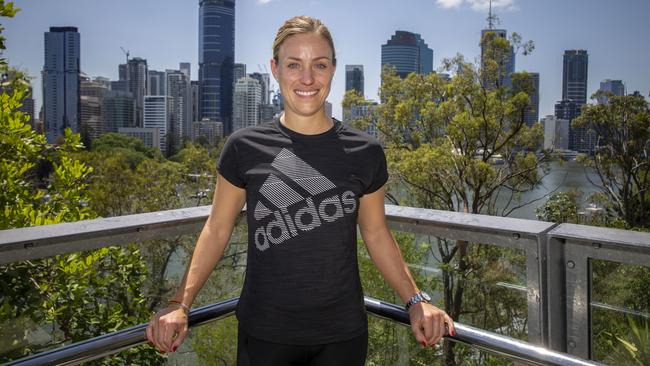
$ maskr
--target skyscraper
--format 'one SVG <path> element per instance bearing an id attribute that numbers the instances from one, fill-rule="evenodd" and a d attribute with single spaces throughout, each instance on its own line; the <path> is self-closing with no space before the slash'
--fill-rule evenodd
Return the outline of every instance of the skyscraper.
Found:
<path id="1" fill-rule="evenodd" d="M 240 63 L 235 63 L 233 66 L 233 83 L 236 83 L 239 79 L 247 76 L 246 68 L 246 64 Z"/>
<path id="2" fill-rule="evenodd" d="M 239 79 L 235 85 L 234 99 L 233 120 L 234 130 L 240 129 L 246 127 L 258 125 L 260 121 L 261 89 L 260 83 L 255 79 L 248 77 L 244 77 Z"/>
<path id="3" fill-rule="evenodd" d="M 139 57 L 135 57 L 128 60 L 126 69 L 127 79 L 127 91 L 131 92 L 135 101 L 135 125 L 130 127 L 143 127 L 143 114 L 144 96 L 148 95 L 147 88 L 147 78 L 148 74 L 147 61 Z M 119 75 L 123 75 L 121 71 Z"/>
<path id="4" fill-rule="evenodd" d="M 167 89 L 166 94 L 169 98 L 169 113 L 170 117 L 169 132 L 171 140 L 167 142 L 178 148 L 182 142 L 183 138 L 191 138 L 192 134 L 192 120 L 191 84 L 188 76 L 182 70 L 166 70 L 166 83 Z"/>
<path id="5" fill-rule="evenodd" d="M 134 125 L 135 115 L 135 102 L 131 93 L 117 90 L 111 90 L 104 93 L 103 101 L 102 105 L 103 123 L 102 133 L 111 132 L 118 132 L 120 128 L 131 127 Z"/>
<path id="6" fill-rule="evenodd" d="M 363 65 L 346 65 L 346 91 L 352 90 L 356 90 L 360 96 L 364 96 L 364 72 Z"/>
<path id="7" fill-rule="evenodd" d="M 262 73 L 254 72 L 248 76 L 255 79 L 259 82 L 262 89 L 262 97 L 261 104 L 266 105 L 270 104 L 269 91 L 270 93 L 270 75 L 267 73 Z"/>
<path id="8" fill-rule="evenodd" d="M 562 99 L 571 99 L 575 102 L 579 110 L 587 102 L 588 57 L 587 50 L 567 50 L 564 52 L 563 63 L 563 72 L 562 95 Z"/>
<path id="9" fill-rule="evenodd" d="M 168 96 L 144 96 L 144 128 L 156 128 L 159 132 L 159 148 L 164 155 L 168 152 L 168 147 L 167 138 L 169 134 L 169 115 L 170 117 L 169 108 L 170 105 Z"/>
<path id="10" fill-rule="evenodd" d="M 227 135 L 232 132 L 233 66 L 234 61 L 235 15 L 235 0 L 199 0 L 199 83 L 200 117 L 215 121 L 222 121 L 224 125 L 224 131 Z"/>
<path id="11" fill-rule="evenodd" d="M 514 49 L 511 45 L 509 51 L 506 55 L 496 53 L 496 52 L 489 53 L 482 42 L 486 33 L 491 32 L 495 34 L 499 38 L 507 39 L 507 31 L 504 29 L 495 29 L 490 28 L 481 30 L 481 64 L 483 67 L 486 57 L 490 57 L 496 60 L 497 62 L 502 63 L 502 69 L 499 70 L 500 74 L 497 80 L 499 85 L 511 88 L 512 84 L 511 74 L 515 71 L 515 54 Z"/>
<path id="12" fill-rule="evenodd" d="M 565 50 L 563 60 L 563 72 L 562 95 L 563 100 L 570 100 L 575 103 L 576 113 L 572 118 L 558 117 L 568 119 L 572 122 L 574 117 L 576 117 L 580 114 L 581 108 L 587 101 L 588 60 L 588 55 L 586 50 Z M 571 126 L 569 132 L 569 149 L 580 152 L 591 153 L 594 149 L 596 142 L 596 137 L 593 133 L 589 133 L 588 129 L 583 127 L 577 128 Z"/>
<path id="13" fill-rule="evenodd" d="M 529 75 L 533 90 L 529 95 L 530 101 L 530 105 L 525 109 L 524 114 L 524 121 L 529 128 L 539 121 L 539 93 L 540 77 L 539 73 L 526 73 Z"/>
<path id="14" fill-rule="evenodd" d="M 166 76 L 165 72 L 153 70 L 148 70 L 147 85 L 147 95 L 166 95 Z"/>
<path id="15" fill-rule="evenodd" d="M 54 142 L 59 136 L 63 136 L 65 128 L 70 128 L 74 132 L 78 132 L 80 112 L 79 94 L 80 52 L 80 35 L 76 27 L 51 27 L 49 32 L 44 33 L 44 65 L 42 73 L 43 81 L 43 98 L 45 133 L 48 142 Z"/>
<path id="16" fill-rule="evenodd" d="M 433 71 L 433 52 L 424 41 L 419 34 L 398 30 L 381 48 L 381 61 L 382 67 L 387 64 L 395 67 L 398 75 L 403 78 L 413 72 L 426 75 Z"/>
<path id="17" fill-rule="evenodd" d="M 625 86 L 621 80 L 616 80 L 606 79 L 601 81 L 599 91 L 612 93 L 615 96 L 625 96 Z M 609 98 L 605 96 L 598 97 L 598 104 L 609 104 Z"/>
<path id="18" fill-rule="evenodd" d="M 105 84 L 93 80 L 83 73 L 80 76 L 80 107 L 81 111 L 80 118 L 80 130 L 82 139 L 84 143 L 89 143 L 93 139 L 97 138 L 104 131 L 104 121 L 102 107 L 104 95 L 108 90 Z"/>

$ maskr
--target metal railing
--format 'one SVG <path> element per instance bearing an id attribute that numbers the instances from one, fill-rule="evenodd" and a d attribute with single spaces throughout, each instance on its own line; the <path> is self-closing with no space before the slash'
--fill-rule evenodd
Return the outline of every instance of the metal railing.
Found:
<path id="1" fill-rule="evenodd" d="M 591 260 L 598 259 L 650 266 L 650 234 L 629 231 L 568 224 L 557 225 L 547 222 L 386 205 L 387 220 L 392 229 L 430 235 L 451 240 L 460 240 L 521 250 L 526 256 L 526 293 L 528 313 L 528 341 L 561 352 L 566 352 L 582 358 L 592 358 L 591 309 Z M 197 207 L 45 226 L 0 231 L 0 264 L 67 253 L 113 245 L 121 245 L 199 232 L 209 213 L 209 206 Z"/>
<path id="2" fill-rule="evenodd" d="M 6 366 L 75 365 L 111 355 L 128 348 L 134 347 L 147 342 L 145 334 L 146 323 L 133 327 L 31 356 L 5 364 Z M 594 362 L 584 360 L 565 354 L 554 352 L 508 337 L 461 324 L 455 324 L 456 336 L 447 338 L 454 341 L 464 343 L 512 359 L 536 365 L 554 365 L 577 366 L 602 365 Z M 195 309 L 189 314 L 189 327 L 193 328 L 211 321 L 222 319 L 233 314 L 239 299 L 234 298 L 225 301 Z M 365 297 L 366 308 L 369 313 L 405 325 L 410 325 L 408 314 L 403 308 L 371 298 Z"/>

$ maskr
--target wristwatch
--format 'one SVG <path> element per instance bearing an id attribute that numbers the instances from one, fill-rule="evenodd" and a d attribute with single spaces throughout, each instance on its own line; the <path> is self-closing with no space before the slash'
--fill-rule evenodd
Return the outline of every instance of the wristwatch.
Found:
<path id="1" fill-rule="evenodd" d="M 431 297 L 425 292 L 421 291 L 422 292 L 419 292 L 409 299 L 405 306 L 405 308 L 407 311 L 411 308 L 410 307 L 420 302 L 424 302 L 428 303 L 431 301 Z"/>

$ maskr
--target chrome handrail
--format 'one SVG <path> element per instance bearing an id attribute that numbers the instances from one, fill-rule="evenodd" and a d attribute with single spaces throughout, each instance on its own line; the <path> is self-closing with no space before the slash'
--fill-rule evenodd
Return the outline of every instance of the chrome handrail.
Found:
<path id="1" fill-rule="evenodd" d="M 136 326 L 30 356 L 6 364 L 3 366 L 70 365 L 75 365 L 111 355 L 125 349 L 131 348 L 147 342 L 144 330 L 148 324 L 142 324 Z M 456 337 L 447 336 L 448 339 L 482 349 L 486 351 L 531 364 L 545 365 L 590 366 L 603 364 L 574 357 L 567 354 L 555 352 L 512 338 L 455 322 Z M 238 302 L 238 297 L 192 310 L 189 316 L 189 324 L 190 328 L 227 317 L 233 314 Z M 364 300 L 367 311 L 371 314 L 403 325 L 410 326 L 409 315 L 402 307 L 366 296 Z"/>

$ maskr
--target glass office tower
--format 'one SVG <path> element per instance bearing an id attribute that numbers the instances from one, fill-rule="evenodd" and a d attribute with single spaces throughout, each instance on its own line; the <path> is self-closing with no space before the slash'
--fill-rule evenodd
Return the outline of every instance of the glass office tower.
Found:
<path id="1" fill-rule="evenodd" d="M 235 31 L 234 27 L 235 15 L 235 0 L 199 0 L 199 104 L 200 118 L 223 122 L 225 133 L 228 134 L 232 132 L 232 107 L 233 85 L 234 44 Z"/>

